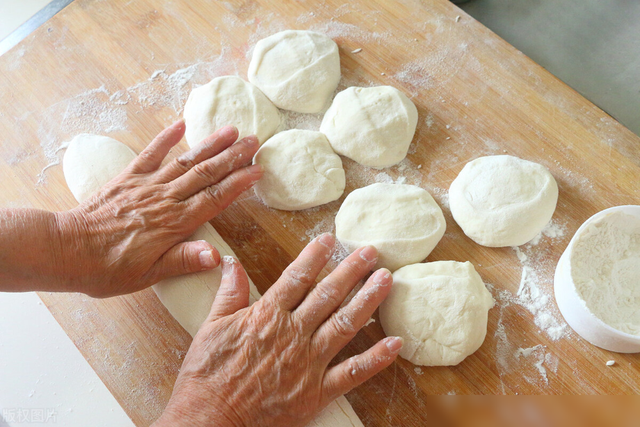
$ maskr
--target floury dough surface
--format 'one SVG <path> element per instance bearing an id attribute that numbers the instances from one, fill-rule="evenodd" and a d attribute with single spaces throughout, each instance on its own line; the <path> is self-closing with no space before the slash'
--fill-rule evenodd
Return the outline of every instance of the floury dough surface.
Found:
<path id="1" fill-rule="evenodd" d="M 583 230 L 575 242 L 571 254 L 571 274 L 578 293 L 592 313 L 609 325 L 623 332 L 640 336 L 640 217 L 621 212 L 614 212 L 593 222 Z"/>
<path id="2" fill-rule="evenodd" d="M 493 299 L 472 264 L 452 261 L 439 261 L 405 266 L 393 273 L 393 286 L 390 293 L 380 307 L 380 320 L 386 336 L 401 336 L 406 341 L 399 355 L 417 365 L 432 366 L 446 366 L 457 365 L 481 346 L 485 338 L 487 330 L 488 311 L 494 304 Z"/>
<path id="3" fill-rule="evenodd" d="M 385 267 L 392 271 L 406 265 L 422 261 L 426 258 L 444 235 L 446 224 L 442 211 L 433 198 L 426 190 L 412 185 L 376 183 L 353 191 L 345 199 L 336 216 L 336 236 L 351 253 L 360 246 L 371 245 L 375 246 L 379 254 L 377 268 Z"/>
<path id="4" fill-rule="evenodd" d="M 116 140 L 104 136 L 82 134 L 71 141 L 63 159 L 63 168 L 67 184 L 79 203 L 83 201 L 122 171 L 136 156 L 133 150 Z M 208 315 L 221 281 L 221 267 L 213 270 L 175 277 L 162 281 L 152 287 L 171 315 L 185 328 L 190 335 L 194 336 Z M 364 427 L 362 423 L 345 397 L 341 396 L 332 402 L 315 418 L 306 427 Z M 197 230 L 188 240 L 206 240 L 218 250 L 221 256 L 236 256 L 233 251 L 210 224 L 206 223 Z M 261 297 L 250 278 L 250 304 Z"/>
<path id="5" fill-rule="evenodd" d="M 287 30 L 272 35 L 256 43 L 248 71 L 248 80 L 255 85 L 279 108 L 301 113 L 319 113 L 328 103 L 340 80 L 340 61 L 338 47 L 334 41 L 326 35 L 310 31 Z"/>
<path id="6" fill-rule="evenodd" d="M 467 163 L 451 185 L 449 191 L 449 202 L 452 215 L 465 234 L 480 245 L 492 247 L 520 246 L 534 239 L 550 221 L 555 210 L 558 197 L 558 189 L 556 181 L 547 169 L 542 165 L 507 155 L 481 157 Z"/>
<path id="7" fill-rule="evenodd" d="M 256 135 L 261 145 L 281 127 L 281 117 L 279 111 L 260 90 L 253 85 L 236 76 L 224 76 L 215 78 L 207 84 L 192 90 L 185 105 L 184 112 L 186 127 L 185 137 L 190 147 L 194 147 L 217 130 L 227 125 L 235 125 L 238 129 L 240 138 L 250 135 Z"/>
<path id="8" fill-rule="evenodd" d="M 403 160 L 406 156 L 417 126 L 418 116 L 417 108 L 402 92 L 390 86 L 365 87 L 350 87 L 338 93 L 324 116 L 319 130 L 326 135 L 335 151 L 365 166 L 380 168 L 389 167 Z"/>
<path id="9" fill-rule="evenodd" d="M 345 186 L 345 174 L 340 157 L 334 153 L 325 136 L 319 132 L 304 130 L 289 130 L 277 134 L 261 147 L 254 159 L 254 163 L 262 165 L 265 171 L 264 175 L 255 186 L 255 191 L 265 204 L 273 208 L 285 210 L 297 210 L 309 208 L 327 203 L 338 199 L 343 193 Z"/>

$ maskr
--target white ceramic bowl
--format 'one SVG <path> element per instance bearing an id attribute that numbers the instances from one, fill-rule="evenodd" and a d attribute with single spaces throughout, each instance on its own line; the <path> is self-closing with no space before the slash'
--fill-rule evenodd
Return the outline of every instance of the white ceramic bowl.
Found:
<path id="1" fill-rule="evenodd" d="M 627 205 L 606 209 L 592 216 L 578 229 L 557 264 L 554 281 L 554 289 L 556 301 L 561 312 L 568 324 L 582 337 L 594 345 L 610 351 L 622 353 L 635 353 L 640 352 L 640 336 L 632 335 L 618 330 L 603 322 L 592 313 L 585 302 L 579 295 L 572 279 L 570 258 L 576 240 L 591 222 L 617 211 L 640 217 L 640 206 L 632 205 Z"/>

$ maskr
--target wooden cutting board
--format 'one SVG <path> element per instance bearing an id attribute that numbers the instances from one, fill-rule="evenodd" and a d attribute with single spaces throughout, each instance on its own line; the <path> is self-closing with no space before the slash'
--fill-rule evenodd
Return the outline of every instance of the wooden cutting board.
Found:
<path id="1" fill-rule="evenodd" d="M 191 87 L 227 73 L 246 77 L 251 48 L 258 39 L 283 29 L 311 29 L 329 34 L 340 46 L 343 80 L 340 87 L 390 84 L 406 92 L 419 107 L 419 126 L 407 160 L 383 171 L 364 168 L 346 159 L 347 191 L 375 182 L 402 182 L 419 185 L 430 191 L 444 209 L 448 232 L 428 260 L 472 261 L 497 300 L 490 313 L 487 338 L 480 350 L 456 367 L 418 368 L 402 359 L 347 396 L 366 426 L 419 425 L 426 419 L 425 396 L 435 394 L 477 394 L 640 393 L 639 356 L 614 354 L 591 346 L 566 328 L 553 299 L 552 280 L 555 264 L 579 224 L 607 206 L 639 203 L 640 139 L 448 1 L 310 1 L 282 2 L 274 0 L 232 2 L 151 0 L 121 1 L 77 0 L 0 59 L 1 206 L 65 210 L 77 205 L 66 187 L 60 165 L 41 170 L 58 159 L 57 148 L 79 132 L 107 134 L 140 151 L 158 131 L 178 118 Z M 47 306 L 136 424 L 148 425 L 162 412 L 191 338 L 164 309 L 150 289 L 133 295 L 98 301 L 81 295 L 39 293 Z M 560 198 L 552 226 L 536 245 L 523 246 L 519 255 L 512 249 L 482 248 L 466 238 L 449 213 L 446 189 L 465 163 L 479 156 L 509 153 L 547 166 L 560 184 Z M 265 208 L 250 190 L 212 223 L 234 250 L 263 294 L 312 237 L 333 229 L 333 220 L 342 200 L 303 212 L 281 212 Z M 340 360 L 362 351 L 384 336 L 378 321 L 364 328 L 339 355 Z M 288 126 L 317 129 L 321 116 L 288 115 Z M 613 368 L 604 365 L 610 358 L 618 362 Z M 183 141 L 171 157 L 187 148 Z M 548 325 L 561 328 L 555 337 Z"/>

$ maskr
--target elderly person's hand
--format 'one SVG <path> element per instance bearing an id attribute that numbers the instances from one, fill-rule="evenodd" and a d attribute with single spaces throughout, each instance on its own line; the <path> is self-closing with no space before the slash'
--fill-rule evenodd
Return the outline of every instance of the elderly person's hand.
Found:
<path id="1" fill-rule="evenodd" d="M 171 149 L 181 140 L 185 130 L 184 122 L 179 121 L 163 131 L 125 170 L 84 203 L 69 211 L 54 213 L 31 209 L 0 210 L 0 286 L 4 290 L 45 290 L 82 292 L 95 297 L 107 297 L 141 290 L 167 277 L 215 268 L 220 262 L 218 251 L 205 241 L 184 242 L 198 227 L 213 218 L 262 176 L 261 166 L 247 166 L 260 146 L 254 135 L 236 142 L 238 131 L 233 126 L 224 127 L 205 140 L 198 146 L 165 165 L 161 164 Z"/>
<path id="2" fill-rule="evenodd" d="M 167 408 L 155 426 L 246 426 L 303 426 L 333 400 L 376 374 L 394 361 L 402 345 L 402 338 L 386 337 L 367 351 L 330 368 L 329 363 L 367 321 L 392 288 L 392 276 L 386 268 L 376 271 L 347 305 L 341 305 L 356 285 L 376 264 L 377 251 L 371 246 L 358 249 L 315 287 L 315 280 L 331 256 L 336 240 L 329 234 L 324 234 L 309 244 L 261 299 L 248 308 L 249 286 L 247 276 L 239 263 L 232 258 L 223 259 L 223 279 L 209 316 L 197 333 L 186 357 Z"/>

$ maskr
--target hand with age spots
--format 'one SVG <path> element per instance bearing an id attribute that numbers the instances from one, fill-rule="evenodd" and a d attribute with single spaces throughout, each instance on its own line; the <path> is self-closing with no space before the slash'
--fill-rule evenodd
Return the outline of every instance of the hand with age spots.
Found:
<path id="1" fill-rule="evenodd" d="M 249 307 L 249 282 L 243 268 L 235 259 L 225 257 L 222 263 L 223 273 L 222 282 L 209 316 L 200 328 L 186 356 L 166 410 L 154 426 L 208 426 L 225 427 L 304 426 L 330 402 L 357 386 L 391 364 L 402 346 L 402 338 L 386 337 L 365 352 L 331 367 L 329 363 L 366 323 L 375 310 L 388 294 L 392 285 L 392 276 L 387 269 L 376 270 L 351 300 L 341 308 L 342 304 L 356 285 L 377 263 L 377 251 L 371 246 L 358 249 L 348 257 L 331 273 L 315 286 L 315 280 L 334 251 L 335 239 L 329 234 L 324 234 L 310 243 L 258 302 Z"/>
<path id="2" fill-rule="evenodd" d="M 180 120 L 163 131 L 151 143 L 126 169 L 89 199 L 70 211 L 56 213 L 33 209 L 0 209 L 0 289 L 7 291 L 37 290 L 82 292 L 95 297 L 106 297 L 139 291 L 167 277 L 216 268 L 220 263 L 218 251 L 206 241 L 185 241 L 200 226 L 216 216 L 263 175 L 259 165 L 248 166 L 260 145 L 254 135 L 237 141 L 239 131 L 231 126 L 222 128 L 191 150 L 165 165 L 161 164 L 169 152 L 181 139 L 185 131 L 185 124 Z"/>
<path id="3" fill-rule="evenodd" d="M 349 303 L 340 307 L 354 287 L 376 265 L 377 253 L 374 247 L 359 248 L 316 286 L 315 280 L 333 253 L 335 239 L 327 233 L 310 243 L 262 298 L 249 307 L 249 281 L 241 265 L 233 259 L 223 259 L 223 279 L 210 314 L 198 332 L 185 359 L 170 402 L 155 426 L 303 426 L 330 402 L 393 363 L 403 343 L 399 337 L 387 337 L 366 351 L 330 368 L 329 363 L 367 321 L 392 288 L 392 276 L 386 269 L 376 271 Z M 5 291 L 75 291 L 102 298 L 136 291 L 171 276 L 214 268 L 220 264 L 219 254 L 208 242 L 184 242 L 201 225 L 214 217 L 263 175 L 260 165 L 247 166 L 260 145 L 253 135 L 234 143 L 239 135 L 234 127 L 222 128 L 195 148 L 164 166 L 160 164 L 185 133 L 184 122 L 177 122 L 159 135 L 122 173 L 100 189 L 98 193 L 71 211 L 56 213 L 33 209 L 0 209 L 0 290 Z"/>

